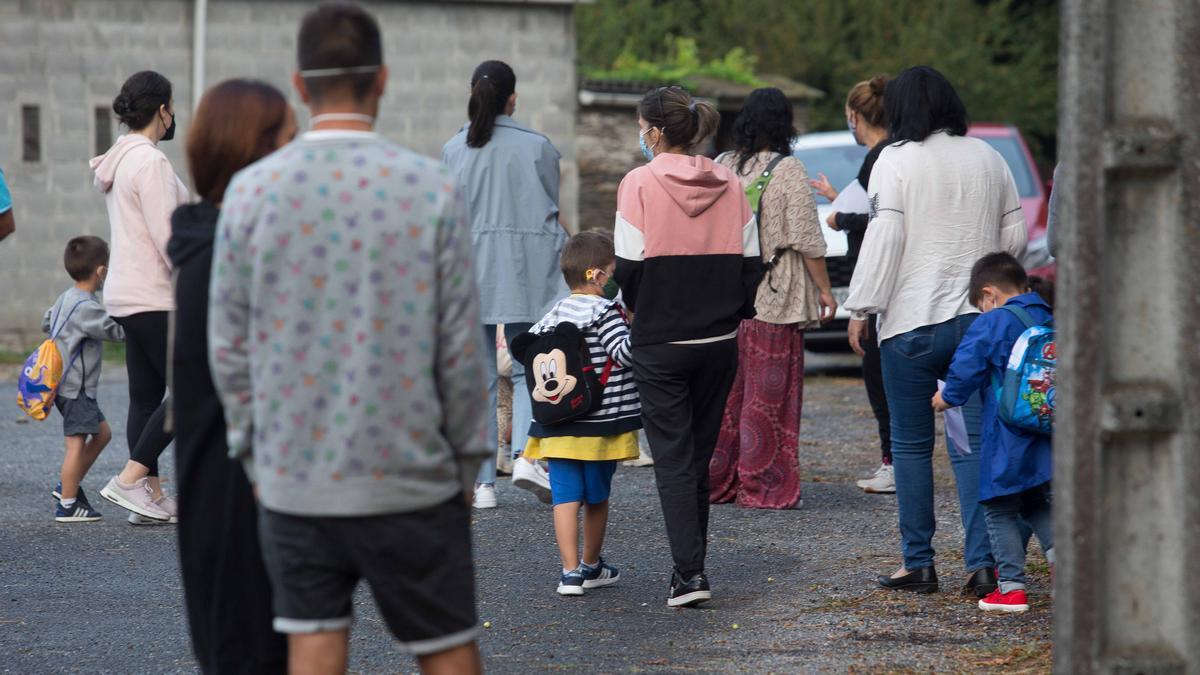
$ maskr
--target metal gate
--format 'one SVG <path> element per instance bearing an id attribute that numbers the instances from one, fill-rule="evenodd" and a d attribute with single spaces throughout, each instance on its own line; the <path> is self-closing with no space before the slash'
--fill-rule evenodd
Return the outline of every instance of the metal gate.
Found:
<path id="1" fill-rule="evenodd" d="M 1063 0 L 1059 116 L 1060 159 L 1067 170 L 1059 185 L 1062 215 L 1059 250 L 1060 401 L 1055 451 L 1056 546 L 1055 671 L 1062 673 L 1200 673 L 1200 0 Z"/>

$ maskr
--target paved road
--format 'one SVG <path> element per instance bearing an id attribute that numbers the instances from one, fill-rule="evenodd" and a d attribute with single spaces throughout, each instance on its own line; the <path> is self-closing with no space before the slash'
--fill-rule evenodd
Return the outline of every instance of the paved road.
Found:
<path id="1" fill-rule="evenodd" d="M 489 672 L 526 673 L 576 669 L 591 672 L 780 672 L 908 670 L 1041 670 L 1048 666 L 1051 609 L 1044 572 L 1034 574 L 1033 611 L 1023 616 L 980 616 L 971 603 L 950 592 L 919 598 L 872 590 L 872 576 L 897 564 L 894 497 L 860 494 L 851 481 L 878 462 L 861 382 L 844 376 L 817 376 L 808 379 L 801 450 L 805 481 L 803 509 L 786 512 L 751 511 L 728 506 L 714 508 L 710 568 L 716 601 L 703 610 L 671 610 L 664 605 L 670 565 L 651 469 L 621 469 L 616 478 L 607 558 L 622 568 L 623 582 L 581 598 L 561 599 L 555 593 L 557 562 L 548 510 L 502 481 L 500 509 L 479 514 L 475 521 L 480 619 L 491 623 L 481 642 Z M 155 673 L 195 671 L 186 634 L 173 529 L 129 527 L 118 509 L 97 499 L 100 486 L 125 462 L 123 384 L 109 380 L 102 388 L 101 400 L 118 436 L 84 484 L 106 516 L 100 524 L 55 525 L 49 495 L 62 450 L 57 424 L 20 423 L 16 406 L 0 408 L 0 673 L 80 672 Z M 412 671 L 414 661 L 395 650 L 366 593 L 359 592 L 351 669 L 366 673 Z M 939 568 L 945 590 L 961 582 L 960 532 L 944 457 L 939 459 Z M 164 476 L 174 470 L 167 458 Z"/>

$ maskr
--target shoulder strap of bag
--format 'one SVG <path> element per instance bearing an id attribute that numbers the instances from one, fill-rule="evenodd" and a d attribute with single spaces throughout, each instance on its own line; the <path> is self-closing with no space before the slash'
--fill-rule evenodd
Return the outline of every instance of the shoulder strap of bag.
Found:
<path id="1" fill-rule="evenodd" d="M 999 308 L 1007 311 L 1017 317 L 1022 323 L 1027 330 L 1038 325 L 1027 311 L 1020 307 L 1012 305 L 1004 305 Z"/>
<path id="2" fill-rule="evenodd" d="M 756 222 L 761 226 L 763 203 L 763 196 L 773 174 L 773 172 L 777 165 L 787 157 L 787 155 L 780 154 L 769 163 L 758 179 L 762 185 L 756 212 Z"/>
<path id="3" fill-rule="evenodd" d="M 88 301 L 85 299 L 77 302 L 71 309 L 62 323 L 58 325 L 56 330 L 54 326 L 57 322 L 57 314 L 52 320 L 50 339 L 54 340 L 69 321 L 75 310 L 81 305 Z M 61 304 L 59 308 L 61 312 Z"/>

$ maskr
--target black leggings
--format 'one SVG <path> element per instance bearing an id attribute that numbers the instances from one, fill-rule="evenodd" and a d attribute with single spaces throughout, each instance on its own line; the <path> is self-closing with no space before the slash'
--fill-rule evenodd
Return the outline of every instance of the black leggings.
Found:
<path id="1" fill-rule="evenodd" d="M 168 328 L 168 312 L 158 311 L 140 313 L 115 319 L 126 331 L 126 363 L 130 403 L 127 421 L 127 438 L 131 459 L 147 467 L 151 476 L 159 475 L 158 458 L 172 440 L 172 436 L 164 431 L 164 421 L 168 403 L 163 399 L 166 392 L 166 363 Z"/>
<path id="2" fill-rule="evenodd" d="M 881 446 L 882 462 L 886 464 L 892 464 L 890 415 L 884 388 L 880 349 L 875 315 L 869 315 L 867 321 L 867 334 L 862 344 L 865 353 L 862 367 L 864 380 L 869 402 L 877 422 Z"/>

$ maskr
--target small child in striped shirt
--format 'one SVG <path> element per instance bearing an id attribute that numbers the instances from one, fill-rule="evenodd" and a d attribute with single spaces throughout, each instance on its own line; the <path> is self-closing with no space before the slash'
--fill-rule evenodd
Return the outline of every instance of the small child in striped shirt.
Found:
<path id="1" fill-rule="evenodd" d="M 618 569 L 606 563 L 600 555 L 608 520 L 611 484 L 618 462 L 639 457 L 638 431 L 641 427 L 641 410 L 631 367 L 629 324 L 617 299 L 618 288 L 614 279 L 615 257 L 613 241 L 606 233 L 589 231 L 573 236 L 562 249 L 561 268 L 572 295 L 559 301 L 529 332 L 544 333 L 563 322 L 574 323 L 582 330 L 593 368 L 599 373 L 612 363 L 599 407 L 581 419 L 548 427 L 532 422 L 525 451 L 526 458 L 548 460 L 554 515 L 555 533 L 563 565 L 558 591 L 560 595 L 582 595 L 586 589 L 610 585 L 619 579 Z M 578 521 L 582 504 L 583 516 L 583 556 L 579 556 Z"/>

